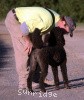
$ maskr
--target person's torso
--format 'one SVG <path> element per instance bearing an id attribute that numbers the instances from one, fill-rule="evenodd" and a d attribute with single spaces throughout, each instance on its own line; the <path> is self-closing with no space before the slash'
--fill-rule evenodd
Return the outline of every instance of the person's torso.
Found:
<path id="1" fill-rule="evenodd" d="M 28 27 L 30 32 L 32 32 L 36 29 L 34 28 L 37 28 L 41 30 L 41 32 L 45 32 L 47 30 L 51 27 L 52 27 L 53 22 L 53 18 L 51 13 L 46 9 L 41 7 L 19 7 L 15 9 L 17 17 L 18 17 L 20 23 L 26 22 L 26 23 Z M 55 21 L 56 23 L 59 19 L 59 15 L 58 14 L 54 12 L 53 14 L 57 16 L 57 19 L 55 16 Z"/>

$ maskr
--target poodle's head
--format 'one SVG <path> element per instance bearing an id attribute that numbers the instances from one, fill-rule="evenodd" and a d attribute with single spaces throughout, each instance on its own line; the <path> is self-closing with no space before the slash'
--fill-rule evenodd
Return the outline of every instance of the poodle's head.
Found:
<path id="1" fill-rule="evenodd" d="M 50 31 L 50 35 L 48 43 L 50 47 L 51 46 L 62 45 L 64 46 L 65 44 L 64 34 L 67 34 L 67 31 L 62 28 L 58 27 L 55 27 Z"/>

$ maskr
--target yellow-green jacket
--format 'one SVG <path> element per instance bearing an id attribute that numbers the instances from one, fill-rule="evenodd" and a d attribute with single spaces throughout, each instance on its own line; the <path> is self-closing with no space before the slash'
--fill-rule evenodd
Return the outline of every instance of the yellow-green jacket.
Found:
<path id="1" fill-rule="evenodd" d="M 58 14 L 54 11 L 50 9 L 48 9 L 48 10 L 42 7 L 18 7 L 14 9 L 16 10 L 15 11 L 20 23 L 21 23 L 21 24 L 25 22 L 28 27 L 29 31 L 29 32 L 33 32 L 35 29 L 36 28 L 40 29 L 43 34 L 45 32 L 53 26 L 53 24 L 56 24 L 60 18 L 60 15 Z M 52 12 L 54 15 L 55 20 L 53 20 Z"/>

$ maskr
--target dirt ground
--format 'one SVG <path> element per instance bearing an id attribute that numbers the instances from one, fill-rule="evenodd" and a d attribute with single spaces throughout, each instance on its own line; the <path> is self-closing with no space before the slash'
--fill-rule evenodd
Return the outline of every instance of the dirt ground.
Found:
<path id="1" fill-rule="evenodd" d="M 67 53 L 67 61 L 68 75 L 71 88 L 70 90 L 67 90 L 63 88 L 61 72 L 59 67 L 59 76 L 61 84 L 60 87 L 62 88 L 59 91 L 55 91 L 53 86 L 49 87 L 46 88 L 48 92 L 52 92 L 52 94 L 56 93 L 57 95 L 57 97 L 52 97 L 54 96 L 49 97 L 49 94 L 47 94 L 47 98 L 45 99 L 52 100 L 50 99 L 55 100 L 84 100 L 84 25 L 79 26 L 79 24 L 74 32 L 74 35 L 72 39 L 69 35 L 65 35 L 66 44 L 65 48 Z M 7 30 L 4 24 L 4 21 L 1 21 L 0 24 L 0 100 L 17 100 L 23 100 L 24 97 L 24 100 L 30 100 L 34 99 L 38 100 L 39 98 L 39 92 L 34 96 L 28 95 L 24 95 L 18 96 L 17 85 L 18 80 L 17 75 L 15 68 L 14 52 L 13 50 L 11 38 L 8 31 Z M 50 79 L 54 78 L 52 76 L 51 68 L 49 68 L 49 73 L 47 77 Z M 44 100 L 45 98 L 42 94 L 42 98 L 40 99 Z M 40 90 L 35 90 L 38 91 Z"/>

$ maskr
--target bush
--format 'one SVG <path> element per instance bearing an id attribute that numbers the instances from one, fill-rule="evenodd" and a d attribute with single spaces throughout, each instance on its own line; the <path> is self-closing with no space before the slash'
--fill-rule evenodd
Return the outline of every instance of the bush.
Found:
<path id="1" fill-rule="evenodd" d="M 78 22 L 84 22 L 84 0 L 1 0 L 0 3 L 0 9 L 1 7 L 0 12 L 0 19 L 4 18 L 9 10 L 16 7 L 23 6 L 38 6 L 47 7 L 52 9 L 59 13 L 61 15 L 67 15 L 72 17 Z"/>

